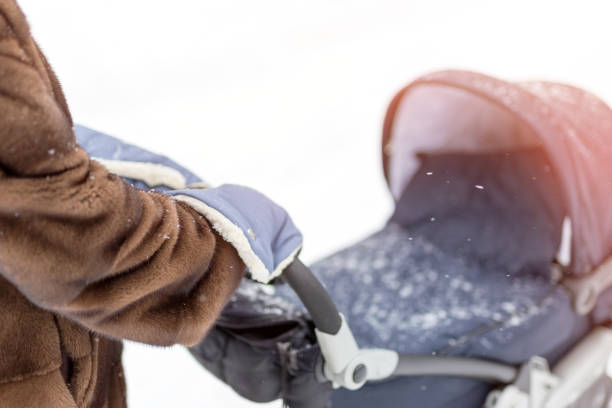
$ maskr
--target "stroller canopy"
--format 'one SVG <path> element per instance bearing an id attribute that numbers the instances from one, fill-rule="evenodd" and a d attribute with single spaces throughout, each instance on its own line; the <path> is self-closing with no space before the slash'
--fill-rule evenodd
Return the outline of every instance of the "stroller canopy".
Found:
<path id="1" fill-rule="evenodd" d="M 420 77 L 399 92 L 392 101 L 386 115 L 383 131 L 383 163 L 385 176 L 396 201 L 418 167 L 418 153 L 502 151 L 515 146 L 541 146 L 546 152 L 560 183 L 561 197 L 555 198 L 561 200 L 566 209 L 572 227 L 570 272 L 575 275 L 587 274 L 602 263 L 612 253 L 612 211 L 608 211 L 612 194 L 612 110 L 598 98 L 581 89 L 562 84 L 547 82 L 528 82 L 512 83 L 475 73 L 462 71 L 440 71 Z"/>

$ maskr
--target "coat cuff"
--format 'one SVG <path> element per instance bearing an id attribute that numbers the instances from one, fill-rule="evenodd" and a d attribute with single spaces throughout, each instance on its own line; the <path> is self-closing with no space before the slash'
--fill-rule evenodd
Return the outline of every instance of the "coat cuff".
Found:
<path id="1" fill-rule="evenodd" d="M 193 197 L 185 195 L 176 195 L 172 197 L 178 201 L 184 202 L 206 218 L 225 241 L 229 242 L 236 250 L 239 256 L 247 267 L 252 279 L 262 283 L 268 283 L 275 278 L 281 275 L 284 269 L 294 261 L 302 248 L 301 244 L 275 266 L 273 270 L 268 269 L 260 258 L 253 249 L 243 229 L 238 226 L 216 209 Z"/>

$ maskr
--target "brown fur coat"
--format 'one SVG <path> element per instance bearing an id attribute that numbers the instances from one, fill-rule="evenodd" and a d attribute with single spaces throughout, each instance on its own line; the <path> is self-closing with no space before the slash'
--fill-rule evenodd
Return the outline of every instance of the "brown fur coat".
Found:
<path id="1" fill-rule="evenodd" d="M 203 337 L 244 274 L 244 266 L 233 248 L 214 232 L 205 218 L 188 206 L 163 195 L 136 190 L 95 162 L 75 142 L 70 114 L 60 86 L 44 57 L 31 36 L 24 16 L 14 0 L 0 0 L 0 407 L 125 407 L 125 390 L 120 359 L 121 347 L 119 340 L 124 338 L 156 345 L 195 344 Z"/>

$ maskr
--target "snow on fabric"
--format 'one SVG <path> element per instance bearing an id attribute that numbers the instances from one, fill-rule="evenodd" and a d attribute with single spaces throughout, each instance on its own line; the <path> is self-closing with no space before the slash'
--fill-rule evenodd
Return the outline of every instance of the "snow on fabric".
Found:
<path id="1" fill-rule="evenodd" d="M 414 237 L 406 229 L 390 223 L 383 230 L 348 248 L 312 265 L 312 269 L 322 281 L 340 310 L 346 317 L 361 347 L 382 347 L 408 353 L 456 353 L 494 357 L 503 361 L 505 357 L 504 347 L 536 338 L 528 351 L 509 353 L 511 362 L 522 361 L 535 353 L 548 355 L 573 335 L 573 331 L 581 324 L 572 311 L 567 293 L 544 277 L 530 274 L 508 275 L 502 270 L 488 270 L 486 265 L 440 251 L 435 245 L 420 237 Z M 552 327 L 557 335 L 538 346 L 534 329 L 550 333 Z M 289 287 L 278 287 L 277 294 L 299 305 L 299 301 Z"/>

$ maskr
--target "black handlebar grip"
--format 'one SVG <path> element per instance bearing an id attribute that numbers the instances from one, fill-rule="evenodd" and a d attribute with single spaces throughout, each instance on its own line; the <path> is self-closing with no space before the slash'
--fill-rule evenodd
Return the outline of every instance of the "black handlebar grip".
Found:
<path id="1" fill-rule="evenodd" d="M 297 257 L 292 264 L 287 267 L 283 273 L 283 277 L 296 293 L 308 311 L 317 329 L 322 332 L 333 335 L 337 334 L 340 329 L 342 324 L 342 320 L 338 311 L 333 301 L 326 290 L 312 272 Z"/>

